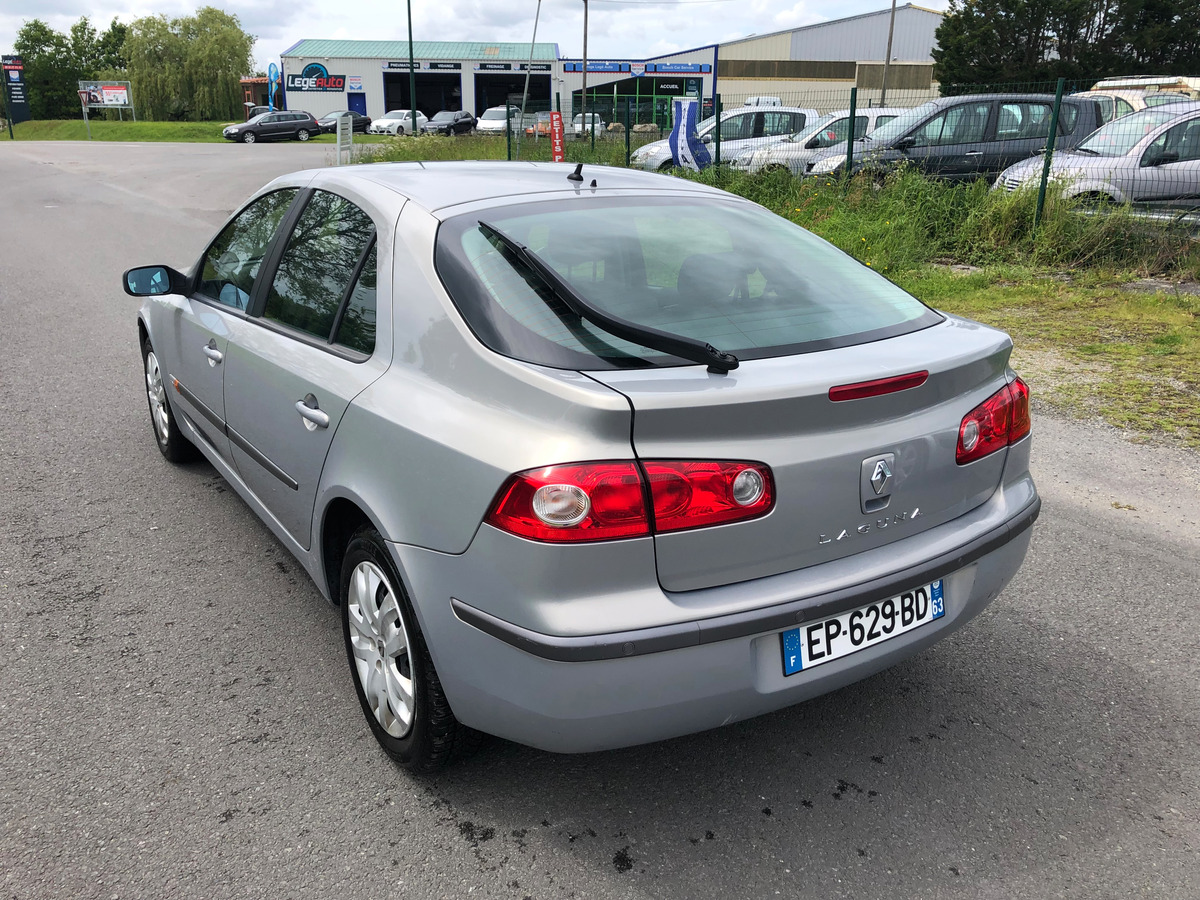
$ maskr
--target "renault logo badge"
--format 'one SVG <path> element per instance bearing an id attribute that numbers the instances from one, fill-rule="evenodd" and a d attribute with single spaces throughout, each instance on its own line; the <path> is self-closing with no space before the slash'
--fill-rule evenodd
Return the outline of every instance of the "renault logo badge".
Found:
<path id="1" fill-rule="evenodd" d="M 881 459 L 876 462 L 870 480 L 870 482 L 874 491 L 877 496 L 883 494 L 890 483 L 892 478 L 892 472 L 886 460 Z"/>

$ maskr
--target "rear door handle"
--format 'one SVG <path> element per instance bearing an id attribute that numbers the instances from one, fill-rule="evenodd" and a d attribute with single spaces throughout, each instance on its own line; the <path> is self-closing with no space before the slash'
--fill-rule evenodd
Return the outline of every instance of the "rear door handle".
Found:
<path id="1" fill-rule="evenodd" d="M 968 151 L 963 154 L 967 157 L 978 157 L 983 155 L 983 151 Z"/>
<path id="2" fill-rule="evenodd" d="M 209 361 L 210 366 L 214 367 L 223 361 L 223 353 L 217 347 L 215 341 L 210 339 L 209 343 L 202 347 L 202 351 Z"/>
<path id="3" fill-rule="evenodd" d="M 317 400 L 313 394 L 309 393 L 304 399 L 296 402 L 295 408 L 304 420 L 305 428 L 310 431 L 327 428 L 330 423 L 329 415 L 319 409 Z"/>

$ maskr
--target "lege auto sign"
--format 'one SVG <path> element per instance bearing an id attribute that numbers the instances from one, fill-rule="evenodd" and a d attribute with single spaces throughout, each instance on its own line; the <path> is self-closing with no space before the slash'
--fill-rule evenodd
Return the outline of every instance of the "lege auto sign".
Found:
<path id="1" fill-rule="evenodd" d="M 345 90 L 346 75 L 331 75 L 321 63 L 309 63 L 303 70 L 301 74 L 288 74 L 286 81 L 286 91 L 333 92 L 341 92 Z"/>

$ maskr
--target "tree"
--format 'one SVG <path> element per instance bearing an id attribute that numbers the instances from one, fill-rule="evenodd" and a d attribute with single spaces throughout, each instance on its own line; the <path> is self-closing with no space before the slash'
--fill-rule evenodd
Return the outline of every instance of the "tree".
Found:
<path id="1" fill-rule="evenodd" d="M 936 34 L 938 46 L 933 50 L 935 78 L 944 85 L 1047 81 L 1060 77 L 1089 79 L 1124 74 L 1190 74 L 1200 65 L 1200 29 L 1196 26 L 1194 0 L 953 0 Z"/>
<path id="2" fill-rule="evenodd" d="M 134 93 L 144 117 L 150 119 L 227 120 L 242 118 L 240 78 L 252 69 L 251 54 L 255 38 L 242 31 L 237 17 L 211 7 L 203 7 L 194 16 L 169 20 L 162 15 L 139 19 L 130 24 L 122 47 Z"/>
<path id="3" fill-rule="evenodd" d="M 13 44 L 15 53 L 23 59 L 31 119 L 80 118 L 81 114 L 77 92 L 80 73 L 73 56 L 71 44 L 67 37 L 56 31 L 38 18 L 24 22 Z"/>

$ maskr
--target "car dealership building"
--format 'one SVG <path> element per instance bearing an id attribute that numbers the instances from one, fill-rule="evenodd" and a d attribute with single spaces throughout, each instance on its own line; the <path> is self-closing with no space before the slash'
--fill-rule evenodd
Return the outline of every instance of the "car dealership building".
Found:
<path id="1" fill-rule="evenodd" d="M 777 95 L 790 103 L 821 108 L 822 91 L 834 106 L 843 106 L 850 87 L 857 87 L 866 103 L 881 88 L 891 14 L 886 10 L 644 59 L 588 59 L 586 77 L 581 59 L 562 58 L 557 44 L 414 41 L 411 68 L 408 41 L 302 39 L 282 54 L 282 78 L 288 108 L 305 110 L 317 116 L 347 108 L 376 118 L 388 110 L 411 108 L 410 74 L 416 78 L 416 108 L 430 116 L 442 109 L 466 109 L 478 115 L 488 108 L 520 100 L 528 78 L 528 110 L 581 110 L 585 76 L 589 106 L 609 121 L 635 109 L 643 122 L 648 109 L 658 120 L 676 95 L 710 98 L 719 93 L 727 107 L 754 95 Z M 908 4 L 896 8 L 889 85 L 913 94 L 935 96 L 931 54 L 942 13 Z"/>

